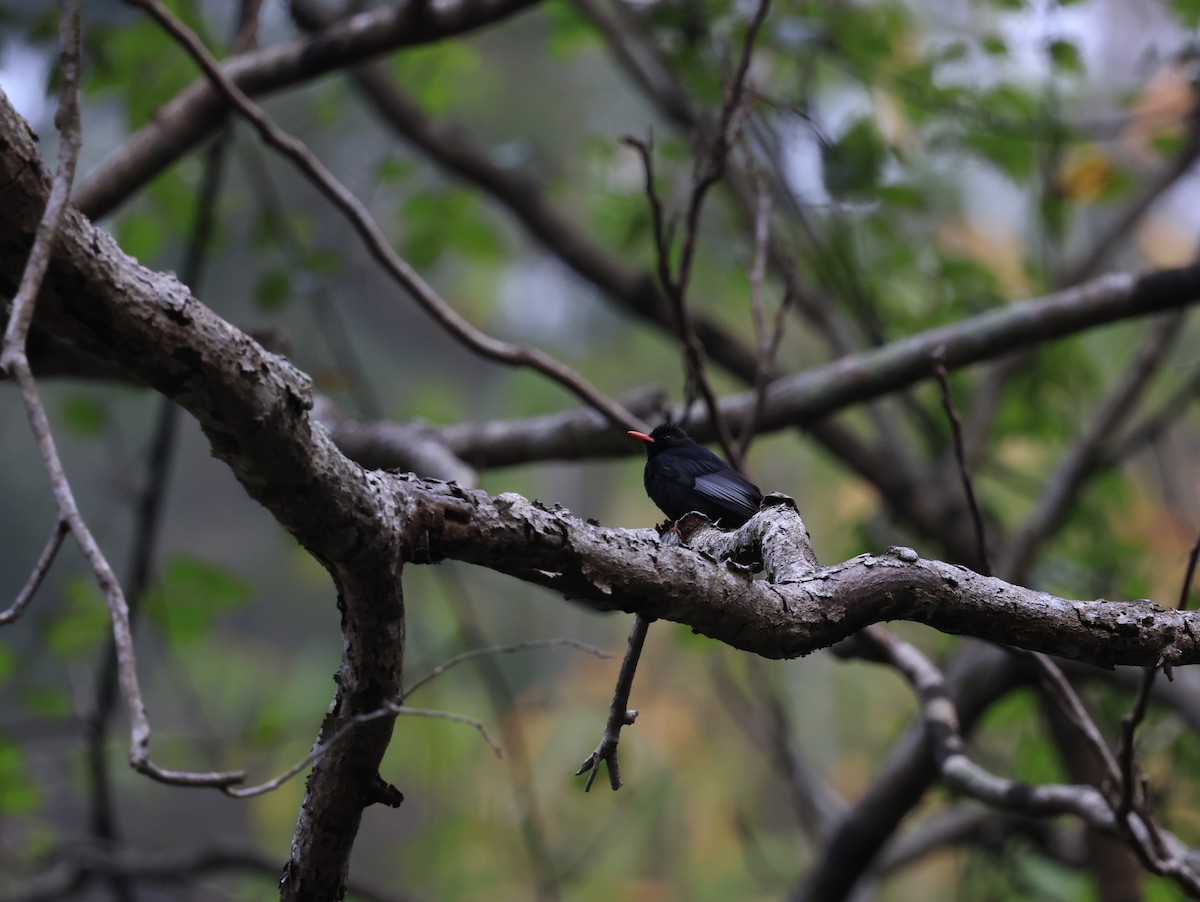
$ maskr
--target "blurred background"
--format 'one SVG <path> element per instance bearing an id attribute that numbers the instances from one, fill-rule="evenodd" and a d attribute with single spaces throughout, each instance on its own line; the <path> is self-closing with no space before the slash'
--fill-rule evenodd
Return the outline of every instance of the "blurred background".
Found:
<path id="1" fill-rule="evenodd" d="M 1117 269 L 1135 271 L 1193 261 L 1200 218 L 1195 99 L 1199 4 L 1190 1 L 782 2 L 767 17 L 750 71 L 755 98 L 732 158 L 740 189 L 717 186 L 706 207 L 687 304 L 747 346 L 756 343 L 750 296 L 756 245 L 744 198 L 768 197 L 777 256 L 761 291 L 769 325 L 791 286 L 775 368 L 785 374 Z M 603 660 L 570 648 L 531 649 L 463 663 L 420 690 L 410 703 L 478 718 L 507 752 L 501 761 L 470 727 L 402 717 L 381 774 L 406 794 L 401 809 L 368 809 L 352 861 L 367 898 L 778 899 L 802 884 L 838 817 L 872 782 L 917 710 L 910 690 L 889 670 L 818 654 L 791 663 L 756 660 L 666 622 L 652 629 L 630 702 L 642 715 L 621 742 L 624 789 L 583 791 L 574 771 L 599 740 L 630 617 L 590 613 L 552 594 L 484 570 L 450 563 L 406 569 L 409 682 L 464 650 L 536 639 L 575 638 L 618 656 Z M 158 756 L 168 767 L 247 768 L 253 782 L 273 776 L 308 753 L 331 696 L 342 645 L 331 580 L 211 456 L 197 425 L 139 386 L 82 378 L 42 379 L 65 464 L 85 515 L 126 586 L 145 568 L 136 639 Z M 652 138 L 659 190 L 671 216 L 680 216 L 755 5 L 728 0 L 581 1 L 537 4 L 488 28 L 378 60 L 419 121 L 447 129 L 627 272 L 653 274 L 656 258 L 641 161 L 620 137 Z M 551 414 L 577 402 L 544 378 L 477 359 L 426 318 L 366 255 L 355 235 L 292 167 L 236 122 L 99 215 L 125 251 L 151 268 L 175 270 L 221 316 L 286 354 L 348 415 L 440 425 Z M 1047 480 L 1142 354 L 1150 370 L 1054 527 L 1039 538 L 1018 581 L 1071 597 L 1148 597 L 1174 605 L 1199 522 L 1196 324 L 1180 319 L 1168 329 L 1137 321 L 1104 328 L 950 379 L 974 448 L 971 468 L 998 548 L 1039 508 Z M 69 542 L 30 611 L 0 633 L 0 896 L 21 899 L 52 867 L 101 836 L 160 864 L 213 848 L 242 850 L 263 866 L 200 869 L 131 885 L 96 876 L 57 890 L 74 899 L 261 899 L 273 895 L 303 792 L 302 778 L 248 802 L 156 784 L 129 772 L 123 715 L 104 715 L 108 618 L 81 558 Z M 509 204 L 452 173 L 440 155 L 416 148 L 345 71 L 294 83 L 259 100 L 365 203 L 400 253 L 463 315 L 487 333 L 547 350 L 613 397 L 649 387 L 684 397 L 679 340 L 637 318 L 521 223 Z M 873 862 L 861 899 L 1108 899 L 1076 825 L 1063 821 L 1051 838 L 1003 822 L 936 844 L 892 870 Z M 821 441 L 796 428 L 754 440 L 747 470 L 761 487 L 795 496 L 823 563 L 901 543 L 947 559 L 947 541 Z M 94 0 L 84 10 L 83 144 L 76 193 L 197 75 L 192 62 L 145 17 L 119 3 Z M 633 441 L 626 457 L 478 469 L 482 489 L 518 492 L 613 526 L 648 527 L 662 519 L 641 488 L 642 446 Z M 55 521 L 53 503 L 15 391 L 0 390 L 0 601 L 15 598 Z M 842 414 L 837 421 L 883 458 L 953 495 L 959 486 L 936 384 Z M 9 0 L 0 9 L 0 85 L 55 161 L 56 12 L 43 3 Z M 1035 686 L 1005 693 L 975 727 L 975 757 L 1004 775 L 1035 782 L 1074 780 Z M 1141 746 L 1168 827 L 1199 842 L 1195 697 L 1153 708 Z M 233 54 L 240 8 L 229 0 L 171 2 L 220 57 Z M 258 47 L 299 40 L 305 2 L 266 0 L 258 17 Z M 1080 690 L 1110 739 L 1133 694 L 1127 684 L 1087 679 Z M 904 823 L 914 828 L 972 807 L 934 788 Z M 960 654 L 960 640 L 908 624 L 897 629 L 941 662 Z M 198 211 L 211 205 L 212 232 L 204 252 L 189 262 Z M 1136 876 L 1138 898 L 1182 898 L 1172 883 Z M 745 382 L 710 357 L 708 373 L 720 393 L 743 389 Z M 621 49 L 633 48 L 658 92 L 644 90 Z M 800 310 L 808 303 L 836 324 L 826 332 Z M 671 94 L 682 96 L 695 121 L 671 113 Z"/>

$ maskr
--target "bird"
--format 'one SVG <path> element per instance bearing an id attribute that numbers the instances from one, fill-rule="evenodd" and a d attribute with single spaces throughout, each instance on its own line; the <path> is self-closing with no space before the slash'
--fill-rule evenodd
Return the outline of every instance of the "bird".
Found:
<path id="1" fill-rule="evenodd" d="M 644 474 L 644 483 L 647 495 L 673 522 L 692 510 L 703 514 L 716 525 L 725 529 L 737 529 L 759 511 L 763 496 L 759 488 L 715 454 L 689 437 L 683 428 L 669 420 L 657 426 L 648 434 L 632 431 L 627 434 L 644 442 L 648 454 Z"/>

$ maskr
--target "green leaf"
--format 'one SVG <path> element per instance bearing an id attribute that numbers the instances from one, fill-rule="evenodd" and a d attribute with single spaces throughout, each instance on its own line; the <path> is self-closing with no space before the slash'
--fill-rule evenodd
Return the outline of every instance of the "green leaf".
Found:
<path id="1" fill-rule="evenodd" d="M 64 583 L 62 591 L 66 603 L 64 611 L 57 616 L 48 629 L 46 635 L 46 644 L 58 657 L 69 661 L 92 655 L 95 649 L 110 633 L 110 620 L 106 603 L 95 583 L 89 579 L 73 578 Z"/>
<path id="2" fill-rule="evenodd" d="M 402 182 L 417 169 L 415 163 L 412 159 L 402 159 L 393 156 L 389 156 L 380 161 L 375 170 L 375 182 L 387 184 Z"/>
<path id="3" fill-rule="evenodd" d="M 73 712 L 73 702 L 69 694 L 62 689 L 47 687 L 29 687 L 21 691 L 20 695 L 22 703 L 29 713 L 40 718 L 62 718 L 71 716 Z"/>
<path id="4" fill-rule="evenodd" d="M 91 64 L 85 70 L 84 90 L 90 93 L 109 93 L 123 101 L 130 127 L 138 128 L 150 121 L 156 111 L 198 76 L 191 60 L 167 34 L 147 17 L 140 16 L 119 25 L 100 25 L 88 29 L 88 57 Z M 189 2 L 168 2 L 167 6 L 195 31 L 206 46 L 220 54 L 217 44 L 207 30 L 197 4 Z"/>
<path id="5" fill-rule="evenodd" d="M 965 136 L 963 140 L 965 145 L 973 149 L 1017 182 L 1022 182 L 1031 176 L 1036 162 L 1034 143 L 1020 136 L 991 132 L 974 132 Z"/>
<path id="6" fill-rule="evenodd" d="M 145 605 L 146 615 L 162 632 L 170 643 L 183 645 L 197 642 L 204 637 L 219 614 L 244 605 L 252 596 L 251 585 L 228 570 L 188 556 L 178 556 L 169 563 L 157 585 L 148 595 Z"/>
<path id="7" fill-rule="evenodd" d="M 1068 222 L 1068 205 L 1056 193 L 1048 192 L 1040 198 L 1039 207 L 1042 221 L 1048 234 L 1056 239 L 1060 239 L 1065 235 Z"/>
<path id="8" fill-rule="evenodd" d="M 1164 158 L 1173 158 L 1179 155 L 1186 142 L 1186 134 L 1181 130 L 1157 134 L 1151 140 L 1151 144 L 1157 153 Z"/>
<path id="9" fill-rule="evenodd" d="M 894 48 L 906 41 L 910 28 L 909 13 L 898 4 L 884 3 L 879 5 L 862 6 L 851 4 L 839 5 L 826 22 L 830 32 L 830 43 L 856 66 L 856 73 L 865 80 L 872 80 L 878 69 L 887 65 L 895 57 Z"/>
<path id="10" fill-rule="evenodd" d="M 276 706 L 268 704 L 263 706 L 258 712 L 248 732 L 247 740 L 253 747 L 261 749 L 275 749 L 288 735 L 289 722 L 287 716 Z"/>
<path id="11" fill-rule="evenodd" d="M 886 158 L 886 147 L 871 120 L 864 118 L 856 121 L 841 137 L 838 141 L 822 148 L 825 185 L 830 194 L 836 197 L 868 194 L 876 191 L 881 170 Z"/>
<path id="12" fill-rule="evenodd" d="M 470 45 L 447 41 L 408 49 L 394 56 L 391 65 L 398 82 L 408 91 L 414 93 L 423 108 L 430 113 L 444 112 L 453 100 L 462 96 L 462 84 L 473 81 L 479 67 L 478 53 Z"/>
<path id="13" fill-rule="evenodd" d="M 927 209 L 929 204 L 926 192 L 915 186 L 903 184 L 891 184 L 878 187 L 877 192 L 879 199 L 888 205 L 899 209 L 912 210 L 922 210 Z"/>
<path id="14" fill-rule="evenodd" d="M 1054 67 L 1065 72 L 1080 73 L 1084 70 L 1078 49 L 1073 43 L 1063 40 L 1054 40 L 1048 47 L 1050 58 Z"/>
<path id="15" fill-rule="evenodd" d="M 276 312 L 286 307 L 292 296 L 292 287 L 290 275 L 285 270 L 272 270 L 261 275 L 254 288 L 254 303 L 261 311 Z"/>
<path id="16" fill-rule="evenodd" d="M 406 232 L 404 243 L 405 254 L 413 265 L 419 268 L 430 266 L 448 250 L 458 251 L 466 259 L 477 262 L 494 262 L 502 256 L 503 247 L 498 237 L 488 222 L 482 217 L 476 196 L 462 189 L 448 189 L 443 191 L 417 194 L 409 198 L 402 211 L 402 222 Z"/>
<path id="17" fill-rule="evenodd" d="M 316 122 L 325 129 L 329 130 L 337 124 L 346 107 L 346 90 L 340 82 L 330 82 L 322 86 L 318 91 L 314 102 L 311 107 L 315 115 Z"/>
<path id="18" fill-rule="evenodd" d="M 100 435 L 109 423 L 108 408 L 94 396 L 78 392 L 73 392 L 62 400 L 61 411 L 65 425 L 69 431 L 82 438 L 94 438 Z"/>
<path id="19" fill-rule="evenodd" d="M 153 265 L 165 242 L 166 234 L 159 219 L 140 212 L 129 212 L 120 217 L 116 232 L 117 241 L 123 251 L 130 256 L 147 265 Z"/>
<path id="20" fill-rule="evenodd" d="M 1176 14 L 1182 24 L 1188 28 L 1194 28 L 1200 25 L 1200 0 L 1174 0 L 1173 6 Z"/>
<path id="21" fill-rule="evenodd" d="M 552 3 L 544 6 L 544 12 L 549 22 L 549 35 L 547 41 L 547 46 L 552 56 L 559 60 L 566 60 L 578 55 L 585 50 L 601 46 L 600 36 L 595 27 L 578 12 L 574 4 L 568 3 Z"/>
<path id="22" fill-rule="evenodd" d="M 993 33 L 984 35 L 981 41 L 981 48 L 988 54 L 994 56 L 1001 56 L 1008 54 L 1008 48 L 1006 43 L 1003 38 Z"/>
<path id="23" fill-rule="evenodd" d="M 336 251 L 326 248 L 314 248 L 306 252 L 299 264 L 306 271 L 315 275 L 330 276 L 342 272 L 344 263 L 342 256 Z"/>
<path id="24" fill-rule="evenodd" d="M 29 814 L 38 808 L 40 800 L 36 787 L 29 777 L 23 752 L 19 747 L 7 739 L 0 737 L 0 813 L 11 815 Z"/>

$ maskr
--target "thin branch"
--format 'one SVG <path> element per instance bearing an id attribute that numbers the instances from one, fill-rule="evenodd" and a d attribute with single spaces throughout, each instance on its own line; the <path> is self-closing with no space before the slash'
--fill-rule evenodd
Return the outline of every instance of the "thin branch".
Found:
<path id="1" fill-rule="evenodd" d="M 458 665 L 481 657 L 506 654 L 536 649 L 555 648 L 571 648 L 601 658 L 611 658 L 610 653 L 584 642 L 569 638 L 552 638 L 540 640 L 530 640 L 503 646 L 492 646 L 470 650 L 450 658 L 411 684 L 404 694 L 404 700 L 410 698 L 416 691 L 448 670 Z"/>
<path id="2" fill-rule="evenodd" d="M 840 821 L 816 861 L 795 887 L 790 897 L 795 902 L 835 902 L 848 898 L 881 850 L 896 836 L 901 822 L 916 806 L 939 775 L 926 735 L 923 720 L 909 726 L 880 767 L 871 784 Z M 967 643 L 948 666 L 947 693 L 958 715 L 960 734 L 967 737 L 989 708 L 1014 689 L 1027 683 L 1032 675 L 1026 661 L 998 646 L 985 643 Z M 855 651 L 856 640 L 833 647 L 833 654 L 844 657 L 846 651 Z"/>
<path id="3" fill-rule="evenodd" d="M 928 740 L 941 774 L 951 788 L 1003 810 L 1039 816 L 1072 813 L 1092 827 L 1110 834 L 1127 836 L 1134 851 L 1150 870 L 1173 879 L 1189 894 L 1200 897 L 1200 875 L 1187 861 L 1192 851 L 1159 829 L 1147 815 L 1132 816 L 1120 821 L 1104 795 L 1089 785 L 1027 785 L 991 774 L 969 758 L 941 672 L 914 646 L 876 626 L 862 631 L 858 639 L 874 649 L 909 681 L 918 695 Z"/>
<path id="4" fill-rule="evenodd" d="M 636 721 L 638 711 L 627 708 L 638 661 L 649 629 L 655 618 L 635 615 L 628 638 L 626 652 L 618 676 L 602 740 L 576 772 L 576 776 L 588 773 L 584 788 L 586 793 L 590 790 L 603 762 L 607 768 L 611 787 L 614 791 L 620 789 L 622 784 L 619 767 L 618 746 L 621 730 Z"/>
<path id="5" fill-rule="evenodd" d="M 671 237 L 664 225 L 663 208 L 655 190 L 651 148 L 649 143 L 626 137 L 623 142 L 639 151 L 642 158 L 646 183 L 646 191 L 651 207 L 661 287 L 672 307 L 676 327 L 684 349 L 689 403 L 693 389 L 699 392 L 707 408 L 711 423 L 730 462 L 739 470 L 744 469 L 743 455 L 720 411 L 716 395 L 705 375 L 703 349 L 690 318 L 687 302 L 687 292 L 699 236 L 700 217 L 708 191 L 723 177 L 729 155 L 746 109 L 747 79 L 755 41 L 770 8 L 771 0 L 760 0 L 744 36 L 740 60 L 723 104 L 717 128 L 707 155 L 696 162 L 696 171 L 686 212 L 682 247 L 678 265 L 672 274 L 670 265 Z"/>
<path id="6" fill-rule="evenodd" d="M 1177 610 L 1183 611 L 1188 610 L 1188 600 L 1200 555 L 1200 535 L 1198 535 L 1190 550 L 1179 597 L 1176 606 Z"/>
<path id="7" fill-rule="evenodd" d="M 119 876 L 141 884 L 177 884 L 181 881 L 223 872 L 258 874 L 272 881 L 278 880 L 279 864 L 277 858 L 247 849 L 242 845 L 231 847 L 218 846 L 170 854 L 160 849 L 138 853 L 126 850 L 118 851 L 108 848 L 71 844 L 54 849 L 47 856 L 53 863 L 42 873 L 0 896 L 3 902 L 59 902 L 78 893 L 81 882 L 98 877 Z M 369 902 L 415 902 L 412 896 L 372 886 L 361 880 L 351 879 L 347 886 L 351 897 Z"/>
<path id="8" fill-rule="evenodd" d="M 383 53 L 460 35 L 503 20 L 535 5 L 538 0 L 451 0 L 442 4 L 408 3 L 387 6 L 349 16 L 312 38 L 277 44 L 223 61 L 221 71 L 251 97 L 307 81 L 348 65 L 357 64 Z M 106 214 L 223 124 L 230 109 L 225 97 L 204 77 L 184 89 L 156 112 L 152 120 L 128 138 L 123 146 L 92 171 L 73 198 L 78 209 L 93 220 Z"/>
<path id="9" fill-rule="evenodd" d="M 767 386 L 775 366 L 775 360 L 783 338 L 786 315 L 794 296 L 794 279 L 787 280 L 782 298 L 777 309 L 772 329 L 767 329 L 763 298 L 767 269 L 770 228 L 771 196 L 759 178 L 757 182 L 757 203 L 754 228 L 754 258 L 749 275 L 751 315 L 756 338 L 757 356 L 753 384 L 758 400 L 749 417 L 742 426 L 738 450 L 744 459 L 757 432 L 758 421 L 765 403 Z"/>
<path id="10" fill-rule="evenodd" d="M 560 902 L 566 880 L 562 863 L 562 844 L 560 835 L 547 829 L 538 796 L 537 786 L 522 718 L 516 715 L 517 701 L 509 680 L 495 657 L 485 656 L 478 659 L 479 665 L 476 669 L 477 683 L 489 702 L 492 721 L 498 724 L 505 753 L 505 763 L 511 777 L 521 832 L 533 871 L 538 902 Z M 462 644 L 468 648 L 482 647 L 485 643 L 474 609 L 467 580 L 461 578 L 461 568 L 442 568 L 441 573 L 456 598 L 455 615 Z M 572 842 L 571 849 L 578 852 L 578 844 Z"/>
<path id="11" fill-rule="evenodd" d="M 1072 335 L 1102 325 L 1185 307 L 1200 301 L 1200 265 L 1136 274 L 1112 274 L 1044 297 L 1015 302 L 952 324 L 920 332 L 880 348 L 855 354 L 770 383 L 759 429 L 771 432 L 801 424 L 807 426 L 858 403 L 883 396 L 928 378 L 930 358 L 941 349 L 948 372 L 1028 346 Z M 549 424 L 553 418 L 497 421 L 486 425 L 463 424 L 443 429 L 453 451 L 470 462 L 498 453 L 489 462 L 496 467 L 552 457 L 575 458 L 587 455 L 624 456 L 637 452 L 601 422 L 582 411 L 554 414 L 579 425 L 586 419 L 592 425 L 564 432 L 539 427 L 536 438 L 521 438 L 527 426 L 537 423 Z M 726 419 L 745 417 L 758 401 L 753 390 L 726 395 L 719 406 Z M 711 440 L 713 433 L 704 411 L 692 410 L 688 432 L 701 441 Z M 676 407 L 669 414 L 683 420 L 683 411 Z"/>
<path id="12" fill-rule="evenodd" d="M 601 0 L 572 0 L 574 6 L 603 36 L 608 47 L 620 68 L 628 75 L 661 114 L 678 129 L 690 133 L 700 124 L 700 116 L 694 111 L 691 99 L 670 72 L 652 44 L 631 39 L 633 20 L 622 3 L 613 3 L 607 10 L 602 7 Z"/>
<path id="13" fill-rule="evenodd" d="M 131 732 L 130 766 L 157 781 L 180 785 L 225 786 L 242 778 L 240 773 L 199 773 L 164 770 L 149 759 L 150 728 L 138 681 L 128 606 L 123 592 L 107 560 L 80 513 L 60 459 L 44 408 L 25 353 L 25 341 L 35 305 L 57 235 L 66 213 L 81 136 L 77 100 L 79 82 L 80 27 L 78 3 L 64 0 L 60 24 L 62 50 L 60 100 L 56 120 L 62 135 L 59 163 L 45 212 L 39 224 L 6 329 L 0 367 L 17 381 L 35 440 L 49 476 L 60 519 L 67 524 L 88 561 L 107 604 L 111 618 L 113 640 L 117 648 L 120 684 L 127 706 Z"/>
<path id="14" fill-rule="evenodd" d="M 342 309 L 333 301 L 327 280 L 314 279 L 304 294 L 318 323 L 318 334 L 335 360 L 335 365 L 346 373 L 349 383 L 349 393 L 354 399 L 360 414 L 377 419 L 383 417 L 384 407 L 372 385 L 358 349 L 351 338 Z M 269 169 L 255 147 L 247 144 L 240 157 L 247 170 L 247 180 L 251 191 L 257 193 L 260 205 L 282 238 L 284 265 L 289 271 L 302 267 L 308 243 L 300 234 L 286 208 Z"/>
<path id="15" fill-rule="evenodd" d="M 814 844 L 828 837 L 834 826 L 845 813 L 845 803 L 828 783 L 821 778 L 797 746 L 803 731 L 798 728 L 785 705 L 785 700 L 762 662 L 752 657 L 742 658 L 748 673 L 745 680 L 752 688 L 751 692 L 744 691 L 727 668 L 725 655 L 717 655 L 713 675 L 718 698 L 735 723 L 746 733 L 751 745 L 767 757 L 786 788 L 792 809 L 806 837 Z"/>
<path id="16" fill-rule="evenodd" d="M 1112 785 L 1118 785 L 1120 775 L 1115 761 L 1094 721 L 1087 712 L 1081 700 L 1061 670 L 1044 653 L 1029 654 L 1036 666 L 1046 689 L 1068 720 L 1079 732 L 1098 759 Z M 990 573 L 983 522 L 966 462 L 963 444 L 961 421 L 953 402 L 945 369 L 938 354 L 935 358 L 935 368 L 941 388 L 943 405 L 951 425 L 954 450 L 961 479 L 975 525 L 980 559 L 984 563 L 985 573 Z"/>
<path id="17" fill-rule="evenodd" d="M 1200 394 L 1200 366 L 1194 367 L 1188 378 L 1153 412 L 1149 414 L 1129 431 L 1117 444 L 1106 449 L 1096 466 L 1100 467 L 1114 467 L 1155 441 L 1177 422 L 1186 410 Z"/>
<path id="18" fill-rule="evenodd" d="M 1138 223 L 1160 198 L 1186 175 L 1200 156 L 1200 106 L 1194 105 L 1188 116 L 1186 141 L 1168 166 L 1150 180 L 1144 183 L 1125 209 L 1118 215 L 1092 244 L 1085 255 L 1064 274 L 1060 281 L 1061 285 L 1072 285 L 1092 276 L 1112 258 L 1117 247 L 1131 238 Z"/>
<path id="19" fill-rule="evenodd" d="M 1096 470 L 1102 457 L 1102 448 L 1136 404 L 1150 380 L 1166 360 L 1169 348 L 1181 332 L 1182 311 L 1164 317 L 1150 328 L 1142 346 L 1118 383 L 1099 404 L 1092 419 L 1063 455 L 1046 481 L 1035 510 L 1008 541 L 1003 551 L 998 571 L 1005 579 L 1022 580 L 1037 550 L 1060 523 L 1087 477 Z"/>
<path id="20" fill-rule="evenodd" d="M 181 411 L 172 399 L 164 397 L 158 399 L 158 418 L 149 447 L 146 478 L 134 502 L 133 546 L 125 578 L 129 601 L 131 623 L 136 622 L 150 583 L 175 442 L 178 435 Z M 89 827 L 97 842 L 115 844 L 118 838 L 117 807 L 113 797 L 108 738 L 118 691 L 118 654 L 111 637 L 105 648 L 96 679 L 95 700 L 85 726 L 85 757 L 89 790 Z M 196 194 L 196 210 L 182 264 L 181 276 L 194 292 L 199 293 L 212 234 L 214 230 L 225 155 L 231 139 L 231 128 L 225 128 L 205 154 L 203 173 Z M 250 40 L 255 30 L 259 0 L 243 0 L 239 12 L 238 39 Z M 133 893 L 121 875 L 112 875 L 112 890 L 119 900 L 133 900 Z"/>
<path id="21" fill-rule="evenodd" d="M 225 794 L 235 798 L 249 798 L 265 794 L 274 790 L 302 772 L 332 749 L 343 739 L 361 725 L 385 717 L 402 715 L 445 720 L 470 726 L 477 730 L 497 758 L 503 758 L 503 752 L 480 721 L 462 715 L 436 710 L 412 708 L 397 702 L 387 702 L 377 709 L 349 717 L 332 736 L 312 749 L 305 757 L 278 775 L 262 783 L 246 787 L 227 786 L 222 788 Z"/>
<path id="22" fill-rule="evenodd" d="M 345 216 L 372 256 L 418 303 L 425 312 L 457 341 L 480 356 L 507 365 L 534 369 L 597 409 L 615 426 L 625 429 L 643 430 L 647 426 L 570 368 L 540 350 L 504 342 L 477 329 L 447 303 L 391 246 L 366 208 L 308 149 L 304 143 L 284 131 L 227 76 L 196 34 L 157 0 L 124 0 L 130 5 L 143 9 L 188 53 L 232 107 L 255 127 L 262 139 L 296 165 L 334 206 Z"/>
<path id="23" fill-rule="evenodd" d="M 1121 792 L 1116 812 L 1119 819 L 1124 823 L 1137 804 L 1135 795 L 1139 780 L 1136 761 L 1136 731 L 1145 718 L 1151 693 L 1159 667 L 1158 663 L 1145 668 L 1132 709 L 1122 717 L 1117 756 L 1120 763 L 1121 781 Z M 1198 535 L 1190 551 L 1176 606 L 1177 611 L 1187 610 L 1187 603 L 1200 552 L 1200 535 Z M 1142 805 L 1148 804 L 1148 799 L 1142 798 Z"/>
<path id="24" fill-rule="evenodd" d="M 61 137 L 57 167 L 46 206 L 36 231 L 33 244 L 16 293 L 12 300 L 9 318 L 0 350 L 0 374 L 8 372 L 21 361 L 25 361 L 25 346 L 37 299 L 69 201 L 82 137 L 78 104 L 80 73 L 80 9 L 77 0 L 62 0 L 59 23 L 60 57 L 60 89 L 55 121 Z"/>
<path id="25" fill-rule="evenodd" d="M 1031 653 L 1027 655 L 1035 664 L 1043 687 L 1055 702 L 1068 721 L 1075 727 L 1100 764 L 1109 783 L 1114 787 L 1120 784 L 1120 774 L 1117 763 L 1095 722 L 1088 713 L 1076 691 L 1062 671 L 1052 659 L 1043 653 Z"/>
<path id="26" fill-rule="evenodd" d="M 495 741 L 481 722 L 475 719 L 454 713 L 436 710 L 412 708 L 402 704 L 390 703 L 386 707 L 393 713 L 400 716 L 410 716 L 443 720 L 473 727 L 478 732 L 497 758 L 503 758 L 503 751 Z"/>
<path id="27" fill-rule="evenodd" d="M 49 539 L 24 586 L 10 607 L 0 613 L 0 625 L 11 623 L 17 619 L 32 600 L 44 579 L 58 552 L 66 535 L 69 531 L 69 524 L 64 520 L 59 518 Z"/>
<path id="28" fill-rule="evenodd" d="M 936 351 L 934 356 L 935 372 L 940 388 L 943 407 L 951 427 L 953 447 L 961 484 L 964 492 L 975 528 L 975 537 L 978 550 L 978 558 L 982 565 L 984 575 L 991 575 L 984 521 L 973 486 L 967 463 L 963 440 L 962 423 L 954 404 L 950 389 L 948 377 L 942 354 Z"/>
<path id="29" fill-rule="evenodd" d="M 1128 206 L 1091 245 L 1087 252 L 1058 279 L 1058 288 L 1069 287 L 1092 277 L 1112 259 L 1116 247 L 1133 235 L 1137 225 L 1158 199 L 1180 180 L 1190 169 L 1200 152 L 1200 108 L 1194 106 L 1188 118 L 1187 140 L 1169 167 L 1144 186 Z M 987 436 L 999 407 L 1006 385 L 1014 373 L 1025 364 L 1025 354 L 1017 354 L 989 369 L 973 404 L 971 420 L 967 430 L 968 459 L 975 460 L 985 451 Z"/>

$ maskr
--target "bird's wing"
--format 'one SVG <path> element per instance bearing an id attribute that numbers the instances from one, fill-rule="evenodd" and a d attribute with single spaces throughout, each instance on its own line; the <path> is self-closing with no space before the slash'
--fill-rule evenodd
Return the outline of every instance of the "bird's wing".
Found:
<path id="1" fill-rule="evenodd" d="M 744 513 L 747 518 L 758 512 L 762 499 L 762 494 L 755 485 L 732 469 L 726 469 L 719 472 L 696 476 L 694 484 L 695 489 L 705 495 Z"/>

